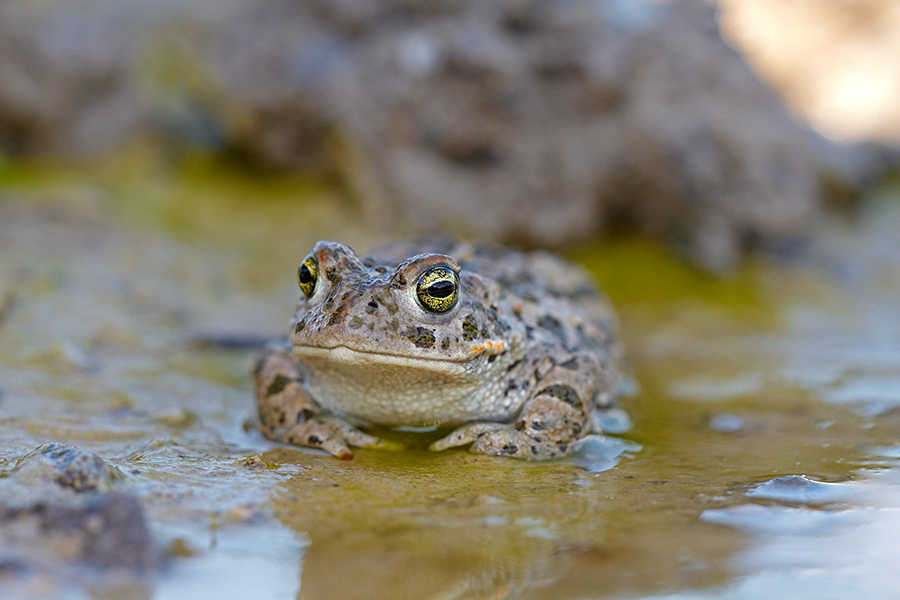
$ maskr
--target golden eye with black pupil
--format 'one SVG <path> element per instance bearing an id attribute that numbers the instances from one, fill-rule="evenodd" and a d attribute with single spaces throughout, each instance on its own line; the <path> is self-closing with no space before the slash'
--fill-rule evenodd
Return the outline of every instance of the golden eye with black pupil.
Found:
<path id="1" fill-rule="evenodd" d="M 417 297 L 422 306 L 429 311 L 437 313 L 444 313 L 453 308 L 458 299 L 459 282 L 456 273 L 447 267 L 435 267 L 423 273 L 417 282 L 416 291 Z"/>
<path id="2" fill-rule="evenodd" d="M 298 280 L 299 286 L 304 294 L 308 297 L 312 297 L 316 285 L 318 274 L 318 266 L 313 256 L 308 256 L 298 269 Z"/>

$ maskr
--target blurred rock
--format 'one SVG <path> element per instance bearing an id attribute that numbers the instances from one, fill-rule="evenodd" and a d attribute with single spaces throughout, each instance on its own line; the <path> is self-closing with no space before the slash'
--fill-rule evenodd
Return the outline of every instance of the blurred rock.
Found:
<path id="1" fill-rule="evenodd" d="M 163 554 L 152 538 L 140 499 L 129 491 L 108 491 L 119 487 L 124 476 L 118 468 L 98 455 L 56 442 L 43 445 L 22 457 L 0 475 L 8 484 L 0 500 L 0 572 L 5 564 L 8 571 L 5 583 L 12 586 L 12 597 L 18 597 L 39 579 L 52 589 L 64 589 L 83 585 L 87 581 L 104 589 L 117 582 L 116 577 L 124 573 L 125 580 L 140 583 L 143 579 L 134 576 L 154 573 L 162 564 Z"/>
<path id="2" fill-rule="evenodd" d="M 65 154 L 81 154 L 99 151 L 118 143 L 140 123 L 142 106 L 134 86 L 136 82 L 129 57 L 134 55 L 132 29 L 115 9 L 105 16 L 100 2 L 58 9 L 26 2 L 5 2 L 0 7 L 0 149 L 30 153 L 49 151 Z"/>
<path id="3" fill-rule="evenodd" d="M 140 501 L 131 494 L 117 492 L 92 496 L 88 501 L 78 504 L 51 503 L 34 509 L 39 518 L 41 529 L 46 535 L 70 537 L 75 548 L 77 560 L 99 567 L 124 567 L 141 570 L 151 569 L 159 565 L 160 555 L 153 545 Z"/>
<path id="4" fill-rule="evenodd" d="M 412 2 L 405 0 L 253 0 L 161 2 L 90 0 L 52 11 L 25 0 L 13 0 L 0 7 L 0 146 L 20 152 L 83 153 L 114 146 L 135 132 L 161 132 L 178 142 L 237 152 L 271 168 L 316 170 L 337 174 L 363 206 L 374 226 L 404 233 L 440 231 L 523 246 L 561 246 L 587 240 L 613 227 L 630 226 L 674 245 L 708 268 L 727 268 L 749 246 L 783 246 L 801 236 L 822 205 L 823 190 L 852 195 L 882 167 L 882 149 L 838 148 L 792 120 L 779 98 L 752 73 L 742 56 L 721 41 L 714 8 L 698 0 L 661 3 L 644 0 L 468 0 Z"/>
<path id="5" fill-rule="evenodd" d="M 42 445 L 18 460 L 5 475 L 16 477 L 31 488 L 44 489 L 51 482 L 68 489 L 78 492 L 95 491 L 108 491 L 124 479 L 124 475 L 118 467 L 94 453 L 57 442 L 50 442 Z"/>
<path id="6" fill-rule="evenodd" d="M 87 587 L 92 590 L 92 597 L 113 598 L 151 598 L 153 576 L 163 564 L 164 555 L 153 541 L 139 500 L 131 494 L 113 492 L 104 494 L 90 494 L 80 501 L 46 501 L 27 506 L 11 506 L 0 500 L 0 572 L 4 598 L 72 597 L 73 591 Z"/>

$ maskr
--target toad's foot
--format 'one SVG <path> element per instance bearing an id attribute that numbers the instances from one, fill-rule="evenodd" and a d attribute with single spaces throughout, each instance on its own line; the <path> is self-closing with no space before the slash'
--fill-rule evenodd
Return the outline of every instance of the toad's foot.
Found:
<path id="1" fill-rule="evenodd" d="M 455 447 L 466 445 L 474 442 L 483 435 L 509 429 L 509 425 L 500 423 L 482 422 L 477 422 L 464 425 L 455 430 L 448 435 L 436 441 L 429 445 L 428 449 L 432 451 L 440 451 Z"/>
<path id="2" fill-rule="evenodd" d="M 506 424 L 481 422 L 466 425 L 454 431 L 447 436 L 431 444 L 428 448 L 434 452 L 471 443 L 470 451 L 474 453 L 505 456 L 527 460 L 547 460 L 564 456 L 569 453 L 571 444 L 560 443 L 539 440 L 520 430 Z"/>
<path id="3" fill-rule="evenodd" d="M 263 433 L 270 439 L 295 445 L 322 449 L 341 459 L 348 460 L 354 458 L 349 446 L 387 450 L 398 450 L 401 446 L 364 433 L 346 422 L 334 417 L 326 416 L 318 416 L 289 427 L 263 428 Z"/>

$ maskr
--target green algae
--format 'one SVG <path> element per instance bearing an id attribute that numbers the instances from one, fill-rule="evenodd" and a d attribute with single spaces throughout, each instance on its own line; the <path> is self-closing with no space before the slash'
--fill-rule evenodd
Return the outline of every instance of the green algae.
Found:
<path id="1" fill-rule="evenodd" d="M 658 306 L 691 298 L 701 299 L 706 304 L 730 307 L 759 307 L 762 300 L 756 279 L 756 259 L 746 259 L 741 267 L 730 273 L 716 274 L 704 271 L 688 263 L 672 250 L 655 241 L 635 236 L 618 235 L 611 238 L 581 247 L 570 254 L 571 258 L 588 268 L 600 283 L 603 289 L 617 305 L 653 304 Z"/>

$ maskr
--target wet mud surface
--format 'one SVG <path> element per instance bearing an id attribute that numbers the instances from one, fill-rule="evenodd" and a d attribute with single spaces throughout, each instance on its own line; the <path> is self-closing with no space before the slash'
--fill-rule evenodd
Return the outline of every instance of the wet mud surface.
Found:
<path id="1" fill-rule="evenodd" d="M 786 595 L 799 598 L 888 597 L 897 586 L 897 502 L 900 412 L 900 243 L 895 236 L 900 210 L 896 194 L 875 198 L 852 220 L 822 224 L 816 243 L 788 261 L 753 259 L 723 279 L 696 271 L 649 242 L 624 238 L 574 253 L 596 276 L 619 310 L 634 386 L 624 404 L 634 425 L 587 465 L 568 462 L 532 464 L 459 452 L 428 453 L 428 434 L 393 432 L 409 449 L 401 452 L 358 451 L 351 462 L 268 442 L 245 424 L 254 414 L 249 370 L 256 350 L 239 344 L 282 334 L 298 292 L 293 278 L 297 263 L 316 239 L 341 239 L 364 251 L 375 245 L 350 205 L 338 203 L 325 188 L 308 182 L 238 180 L 206 165 L 150 176 L 123 158 L 99 168 L 49 171 L 4 165 L 0 223 L 0 598 L 190 598 L 240 595 L 277 598 L 743 598 Z"/>

